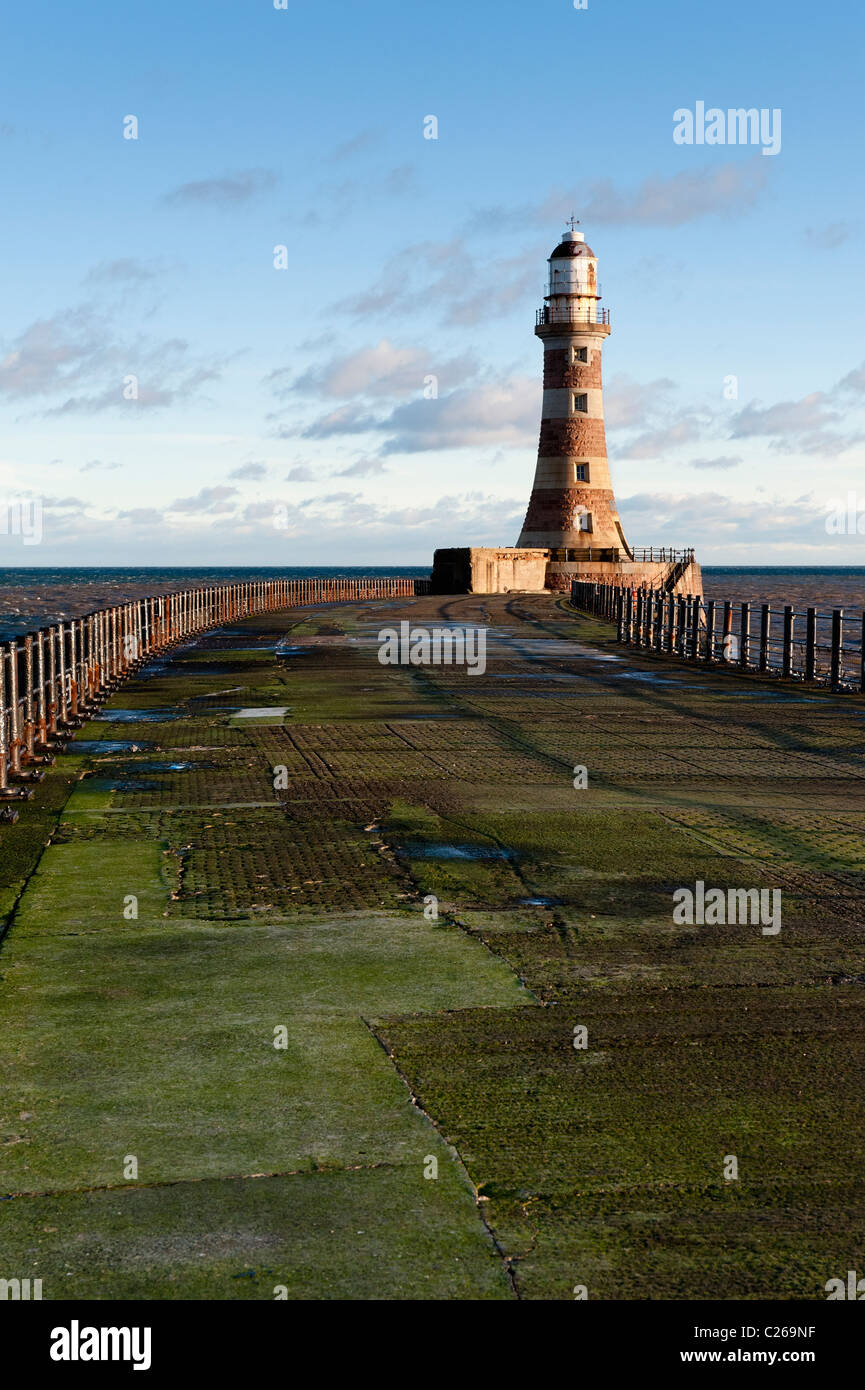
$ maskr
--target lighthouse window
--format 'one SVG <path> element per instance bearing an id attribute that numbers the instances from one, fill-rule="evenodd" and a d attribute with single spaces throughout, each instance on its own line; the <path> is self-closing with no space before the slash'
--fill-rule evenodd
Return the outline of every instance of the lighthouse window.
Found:
<path id="1" fill-rule="evenodd" d="M 589 481 L 589 465 L 586 463 L 575 463 L 575 481 L 581 482 L 585 482 Z"/>
<path id="2" fill-rule="evenodd" d="M 585 532 L 593 532 L 592 514 L 589 512 L 582 512 L 579 517 L 579 530 Z"/>
<path id="3" fill-rule="evenodd" d="M 587 394 L 576 394 L 573 398 L 573 410 L 576 412 L 587 412 Z"/>
<path id="4" fill-rule="evenodd" d="M 588 357 L 588 347 L 572 347 L 572 363 L 587 363 Z"/>

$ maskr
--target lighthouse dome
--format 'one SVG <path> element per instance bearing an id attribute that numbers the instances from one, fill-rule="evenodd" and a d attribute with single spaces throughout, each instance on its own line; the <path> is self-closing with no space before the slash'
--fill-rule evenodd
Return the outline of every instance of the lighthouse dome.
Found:
<path id="1" fill-rule="evenodd" d="M 584 235 L 579 232 L 568 230 L 550 256 L 549 260 L 570 258 L 583 256 L 594 257 L 594 253 L 585 241 Z"/>

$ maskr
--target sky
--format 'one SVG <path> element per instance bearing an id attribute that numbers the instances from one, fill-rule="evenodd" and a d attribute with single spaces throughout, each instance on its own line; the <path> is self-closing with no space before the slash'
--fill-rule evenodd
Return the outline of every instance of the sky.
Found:
<path id="1" fill-rule="evenodd" d="M 299 0 L 151 0 L 141 5 L 44 3 L 7 9 L 2 32 L 0 282 L 0 565 L 426 565 L 436 546 L 515 544 L 535 472 L 543 350 L 533 331 L 550 254 L 572 214 L 595 252 L 612 331 L 603 351 L 607 443 L 619 512 L 632 545 L 694 545 L 705 564 L 865 564 L 865 383 L 861 73 L 865 25 L 860 6 L 733 0 L 722 6 L 625 0 L 443 3 L 303 3 Z M 706 111 L 754 107 L 772 121 L 773 141 L 679 144 L 673 134 L 699 102 Z"/>

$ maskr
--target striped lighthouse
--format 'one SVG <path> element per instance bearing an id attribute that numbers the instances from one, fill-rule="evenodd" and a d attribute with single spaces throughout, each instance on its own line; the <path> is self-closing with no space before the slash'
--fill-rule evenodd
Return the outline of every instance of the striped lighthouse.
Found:
<path id="1" fill-rule="evenodd" d="M 603 414 L 601 360 L 603 343 L 610 332 L 609 311 L 601 308 L 596 256 L 572 222 L 549 259 L 549 284 L 543 307 L 537 313 L 535 332 L 544 344 L 543 400 L 537 466 L 525 522 L 517 544 L 518 548 L 549 548 L 547 588 L 568 590 L 571 578 L 593 561 L 615 561 L 631 559 L 616 508 L 607 459 Z"/>

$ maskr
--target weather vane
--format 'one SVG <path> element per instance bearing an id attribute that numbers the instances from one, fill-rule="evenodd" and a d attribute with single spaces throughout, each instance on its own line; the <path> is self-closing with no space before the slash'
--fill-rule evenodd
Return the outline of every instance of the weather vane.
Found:
<path id="1" fill-rule="evenodd" d="M 572 215 L 567 224 L 570 226 L 572 233 L 575 229 L 575 226 L 580 224 L 580 219 L 577 219 Z"/>

